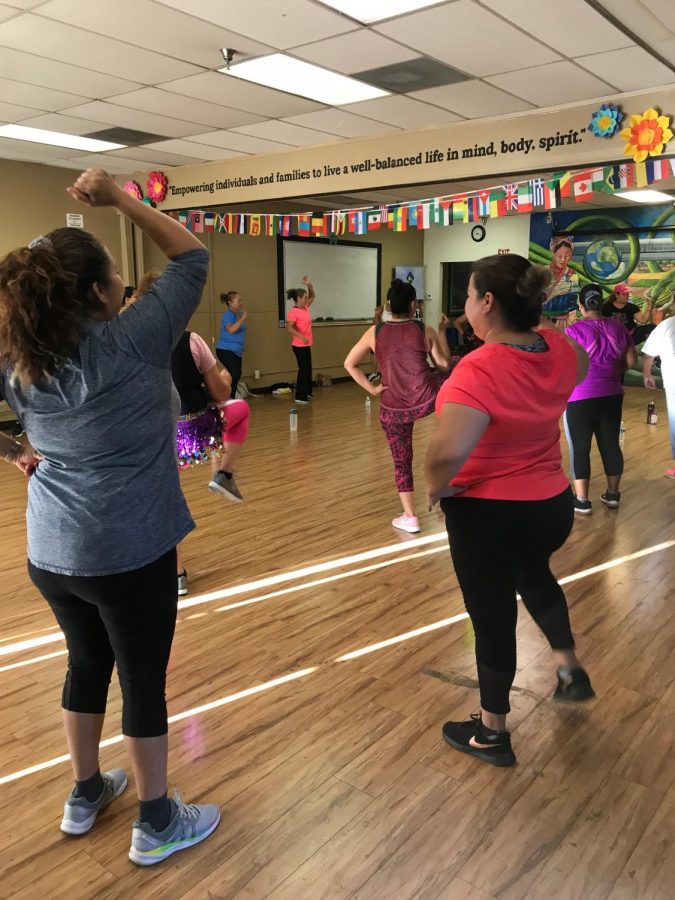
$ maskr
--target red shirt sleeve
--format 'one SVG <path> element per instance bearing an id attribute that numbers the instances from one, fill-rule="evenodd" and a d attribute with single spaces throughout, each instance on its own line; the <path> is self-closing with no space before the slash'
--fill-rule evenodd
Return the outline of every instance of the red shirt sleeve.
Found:
<path id="1" fill-rule="evenodd" d="M 463 358 L 455 368 L 450 377 L 443 384 L 437 396 L 436 407 L 436 412 L 438 416 L 444 403 L 454 403 L 470 407 L 491 415 L 491 399 L 494 398 L 495 388 L 493 377 L 486 363 L 480 357 L 484 355 L 478 350 Z"/>
<path id="2" fill-rule="evenodd" d="M 286 321 L 294 325 L 297 321 L 298 316 L 297 315 L 297 307 L 292 307 L 287 314 Z"/>

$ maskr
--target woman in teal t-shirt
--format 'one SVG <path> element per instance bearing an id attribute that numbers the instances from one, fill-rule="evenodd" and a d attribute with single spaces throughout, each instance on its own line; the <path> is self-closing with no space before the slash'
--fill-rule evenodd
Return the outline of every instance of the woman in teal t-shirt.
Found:
<path id="1" fill-rule="evenodd" d="M 242 367 L 242 359 L 245 345 L 247 312 L 242 308 L 240 294 L 234 290 L 220 295 L 221 301 L 226 304 L 227 308 L 221 318 L 221 330 L 216 346 L 216 355 L 221 363 L 229 373 L 232 380 L 231 397 L 235 398 L 238 383 L 241 377 Z"/>

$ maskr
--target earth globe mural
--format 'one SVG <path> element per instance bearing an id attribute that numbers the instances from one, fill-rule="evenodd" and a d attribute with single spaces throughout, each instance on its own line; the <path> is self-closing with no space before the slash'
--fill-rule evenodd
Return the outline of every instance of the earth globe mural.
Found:
<path id="1" fill-rule="evenodd" d="M 592 278 L 604 280 L 608 279 L 617 273 L 622 264 L 622 254 L 620 248 L 610 240 L 597 240 L 590 244 L 584 256 L 583 265 L 586 272 Z"/>

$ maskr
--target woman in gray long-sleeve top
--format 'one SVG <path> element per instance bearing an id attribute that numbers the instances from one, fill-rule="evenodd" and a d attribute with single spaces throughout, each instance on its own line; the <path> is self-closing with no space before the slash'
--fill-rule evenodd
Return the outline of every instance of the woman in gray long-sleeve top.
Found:
<path id="1" fill-rule="evenodd" d="M 98 756 L 109 682 L 116 662 L 123 695 L 123 728 L 140 802 L 139 817 L 132 827 L 131 860 L 148 866 L 207 837 L 219 823 L 218 807 L 187 805 L 167 798 L 167 722 L 165 680 L 177 612 L 176 546 L 194 526 L 179 486 L 170 400 L 172 351 L 198 305 L 207 276 L 208 254 L 196 238 L 174 220 L 127 195 L 105 171 L 88 169 L 68 192 L 88 206 L 111 206 L 143 230 L 171 260 L 142 302 L 118 317 L 125 286 L 107 249 L 92 235 L 80 229 L 60 228 L 12 252 L 0 264 L 0 388 L 23 423 L 35 453 L 7 438 L 0 439 L 0 455 L 30 475 L 27 512 L 29 575 L 49 604 L 64 633 L 69 656 L 61 706 L 76 785 L 65 802 L 61 831 L 81 835 L 91 828 L 98 812 L 126 789 L 127 774 L 119 768 L 100 774 Z"/>

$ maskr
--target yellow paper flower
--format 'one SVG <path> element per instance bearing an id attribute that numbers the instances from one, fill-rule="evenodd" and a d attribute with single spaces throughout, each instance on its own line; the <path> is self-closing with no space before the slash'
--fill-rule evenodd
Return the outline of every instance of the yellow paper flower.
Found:
<path id="1" fill-rule="evenodd" d="M 649 156 L 657 156 L 662 154 L 665 146 L 673 137 L 673 133 L 670 129 L 670 117 L 660 115 L 656 109 L 650 108 L 641 115 L 631 115 L 629 126 L 620 132 L 620 136 L 627 142 L 624 151 L 625 155 L 632 156 L 636 163 L 641 163 Z"/>

